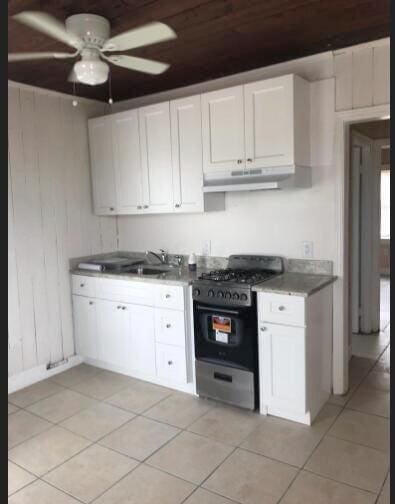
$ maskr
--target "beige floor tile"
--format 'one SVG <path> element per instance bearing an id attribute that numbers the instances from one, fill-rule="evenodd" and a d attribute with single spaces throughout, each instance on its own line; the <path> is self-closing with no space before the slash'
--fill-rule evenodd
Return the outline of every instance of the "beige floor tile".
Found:
<path id="1" fill-rule="evenodd" d="M 194 490 L 195 486 L 187 482 L 151 467 L 142 464 L 134 470 L 113 487 L 100 497 L 94 504 L 181 504 L 190 493 Z"/>
<path id="2" fill-rule="evenodd" d="M 262 456 L 239 449 L 237 449 L 213 474 L 202 486 L 219 494 L 234 500 L 243 504 L 274 504 L 278 502 L 286 490 L 297 473 L 297 469 L 288 465 L 268 459 Z"/>
<path id="3" fill-rule="evenodd" d="M 79 504 L 78 501 L 44 482 L 40 480 L 38 480 L 18 492 L 8 499 L 8 504 Z"/>
<path id="4" fill-rule="evenodd" d="M 183 479 L 199 485 L 229 455 L 234 447 L 188 432 L 183 432 L 148 459 L 146 463 L 170 473 Z"/>
<path id="5" fill-rule="evenodd" d="M 35 480 L 37 478 L 26 471 L 8 460 L 8 496 L 14 493 Z"/>
<path id="6" fill-rule="evenodd" d="M 376 494 L 362 490 L 315 475 L 305 471 L 301 471 L 281 501 L 281 504 L 375 504 Z"/>
<path id="7" fill-rule="evenodd" d="M 189 394 L 181 393 L 174 393 L 154 406 L 144 413 L 145 416 L 173 425 L 180 428 L 186 428 L 192 423 L 215 406 L 215 403 L 205 399 L 199 398 Z"/>
<path id="8" fill-rule="evenodd" d="M 73 367 L 62 373 L 60 373 L 52 377 L 51 380 L 56 383 L 65 387 L 71 387 L 78 384 L 96 374 L 101 370 L 96 367 L 88 365 L 83 363 L 77 366 Z"/>
<path id="9" fill-rule="evenodd" d="M 52 424 L 28 412 L 20 410 L 8 417 L 8 449 L 9 449 L 26 440 L 50 428 Z"/>
<path id="10" fill-rule="evenodd" d="M 20 410 L 19 409 L 17 406 L 16 406 L 10 403 L 8 403 L 8 415 L 12 414 Z"/>
<path id="11" fill-rule="evenodd" d="M 23 408 L 52 395 L 59 392 L 64 389 L 64 388 L 50 380 L 45 380 L 25 388 L 13 393 L 8 396 L 8 401 L 15 405 Z"/>
<path id="12" fill-rule="evenodd" d="M 89 397 L 83 395 L 72 390 L 65 389 L 60 392 L 36 403 L 28 407 L 27 410 L 51 422 L 57 423 L 69 417 L 82 410 L 97 404 L 97 401 Z"/>
<path id="13" fill-rule="evenodd" d="M 9 452 L 9 459 L 37 476 L 41 476 L 77 453 L 89 445 L 89 441 L 68 431 L 57 426 L 52 427 L 52 428 L 41 433 L 11 449 Z"/>
<path id="14" fill-rule="evenodd" d="M 97 445 L 93 445 L 49 473 L 44 478 L 44 480 L 82 501 L 86 503 L 90 502 L 101 494 L 118 481 L 125 475 L 138 465 L 138 462 L 106 448 Z"/>
<path id="15" fill-rule="evenodd" d="M 293 422 L 273 417 L 263 417 L 262 421 L 258 427 L 248 436 L 241 446 L 246 449 L 295 466 L 302 467 L 314 450 L 341 410 L 339 407 L 332 405 L 326 405 L 317 417 L 312 426 L 307 426 Z"/>
<path id="16" fill-rule="evenodd" d="M 377 390 L 367 387 L 361 386 L 355 393 L 347 404 L 347 408 L 371 414 L 373 414 L 389 418 L 390 412 L 390 393 Z"/>
<path id="17" fill-rule="evenodd" d="M 379 497 L 377 504 L 390 504 L 390 475 L 388 475 L 386 479 L 385 483 Z"/>
<path id="18" fill-rule="evenodd" d="M 94 441 L 96 441 L 106 435 L 113 431 L 134 417 L 135 416 L 131 413 L 106 403 L 101 402 L 94 406 L 84 410 L 61 422 L 61 426 L 75 433 Z"/>
<path id="19" fill-rule="evenodd" d="M 106 371 L 100 371 L 100 372 L 92 376 L 77 384 L 69 387 L 76 391 L 99 400 L 102 400 L 113 395 L 126 387 L 132 379 L 123 375 L 118 374 Z"/>
<path id="20" fill-rule="evenodd" d="M 189 431 L 209 437 L 221 442 L 227 443 L 235 446 L 239 445 L 258 425 L 262 418 L 258 413 L 225 406 L 219 406 L 214 408 L 194 422 L 188 428 Z"/>
<path id="21" fill-rule="evenodd" d="M 226 498 L 213 493 L 206 490 L 202 488 L 198 488 L 185 502 L 185 504 L 232 504 L 236 501 L 232 501 Z"/>
<path id="22" fill-rule="evenodd" d="M 179 429 L 172 426 L 166 425 L 144 417 L 136 417 L 98 442 L 102 445 L 139 460 L 144 460 L 172 438 L 179 433 Z"/>
<path id="23" fill-rule="evenodd" d="M 390 373 L 390 347 L 388 346 L 384 353 L 382 355 L 377 363 L 374 368 L 374 371 Z"/>
<path id="24" fill-rule="evenodd" d="M 323 440 L 307 463 L 305 467 L 308 470 L 315 473 L 371 492 L 378 493 L 383 483 L 389 467 L 389 457 L 387 453 L 332 437 L 328 436 Z"/>
<path id="25" fill-rule="evenodd" d="M 345 409 L 339 416 L 329 432 L 330 435 L 341 439 L 375 448 L 380 450 L 389 451 L 390 447 L 390 423 L 388 419 L 351 410 Z"/>
<path id="26" fill-rule="evenodd" d="M 166 388 L 138 380 L 134 380 L 128 387 L 106 399 L 106 402 L 130 411 L 136 413 L 142 413 L 163 399 L 170 395 L 172 391 Z"/>
<path id="27" fill-rule="evenodd" d="M 362 386 L 385 392 L 390 392 L 390 374 L 383 372 L 377 372 L 371 371 L 363 381 Z"/>

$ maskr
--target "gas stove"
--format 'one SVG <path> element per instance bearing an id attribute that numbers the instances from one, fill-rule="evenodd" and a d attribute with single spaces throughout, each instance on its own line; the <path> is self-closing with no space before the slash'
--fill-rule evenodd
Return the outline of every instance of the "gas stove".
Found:
<path id="1" fill-rule="evenodd" d="M 251 306 L 253 303 L 252 286 L 265 281 L 283 272 L 283 261 L 281 257 L 271 256 L 245 255 L 231 255 L 228 261 L 228 267 L 224 269 L 215 270 L 202 274 L 197 280 L 193 282 L 193 288 L 192 293 L 193 299 L 208 304 L 212 304 L 224 306 Z"/>

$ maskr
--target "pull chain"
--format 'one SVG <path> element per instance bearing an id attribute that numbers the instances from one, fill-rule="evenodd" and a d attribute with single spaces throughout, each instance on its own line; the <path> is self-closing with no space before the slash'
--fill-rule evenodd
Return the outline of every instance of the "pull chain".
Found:
<path id="1" fill-rule="evenodd" d="M 113 104 L 112 91 L 112 87 L 111 72 L 109 72 L 109 77 L 108 81 L 109 85 L 109 97 L 108 102 L 110 106 Z"/>

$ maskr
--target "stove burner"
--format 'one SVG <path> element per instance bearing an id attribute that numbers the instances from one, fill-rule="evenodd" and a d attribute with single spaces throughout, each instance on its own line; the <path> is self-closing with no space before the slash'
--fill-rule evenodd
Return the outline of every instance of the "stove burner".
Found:
<path id="1" fill-rule="evenodd" d="M 248 284 L 253 284 L 261 282 L 273 276 L 272 272 L 260 270 L 250 270 L 234 269 L 226 268 L 228 269 L 214 270 L 207 273 L 203 273 L 199 278 L 201 280 L 209 280 L 215 282 L 234 282 Z"/>

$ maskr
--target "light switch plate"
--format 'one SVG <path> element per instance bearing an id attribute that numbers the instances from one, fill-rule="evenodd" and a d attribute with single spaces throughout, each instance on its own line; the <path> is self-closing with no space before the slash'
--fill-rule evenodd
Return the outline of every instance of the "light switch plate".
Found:
<path id="1" fill-rule="evenodd" d="M 311 241 L 303 241 L 302 244 L 302 258 L 305 259 L 313 259 L 314 254 L 313 251 L 313 242 Z"/>

